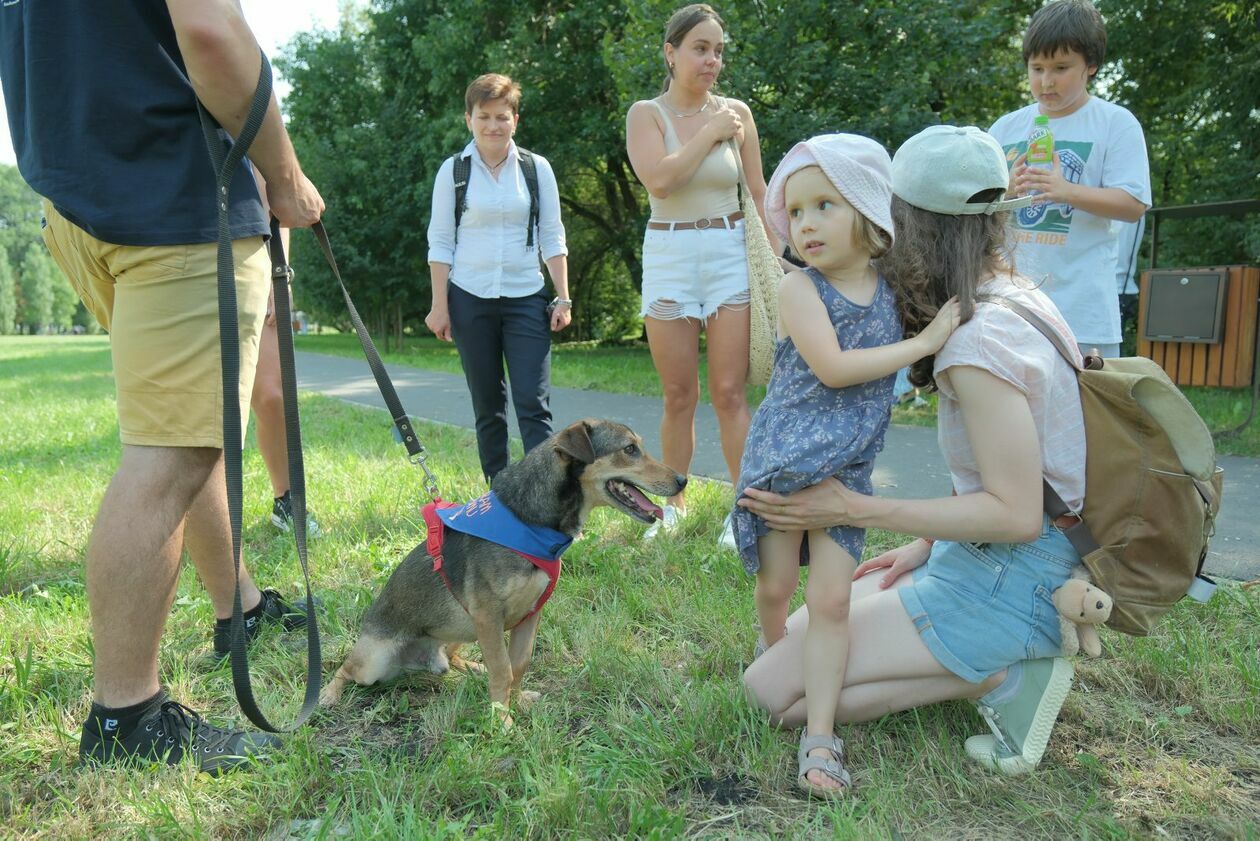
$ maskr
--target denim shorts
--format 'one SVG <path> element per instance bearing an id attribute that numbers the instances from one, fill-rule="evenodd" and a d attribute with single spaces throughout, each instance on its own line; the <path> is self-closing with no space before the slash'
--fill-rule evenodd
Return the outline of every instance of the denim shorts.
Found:
<path id="1" fill-rule="evenodd" d="M 978 544 L 937 541 L 927 562 L 912 573 L 912 584 L 898 588 L 902 604 L 931 653 L 947 670 L 974 684 L 1020 660 L 1058 656 L 1061 652 L 1059 617 L 1050 595 L 1065 582 L 1080 559 L 1065 535 L 1045 519 L 1041 536 L 1032 543 L 998 543 Z"/>
<path id="2" fill-rule="evenodd" d="M 722 306 L 747 306 L 749 302 L 749 286 L 744 236 L 744 224 L 741 219 L 730 229 L 717 227 L 700 230 L 646 230 L 643 245 L 643 272 L 641 314 L 664 320 L 690 318 L 706 321 Z"/>

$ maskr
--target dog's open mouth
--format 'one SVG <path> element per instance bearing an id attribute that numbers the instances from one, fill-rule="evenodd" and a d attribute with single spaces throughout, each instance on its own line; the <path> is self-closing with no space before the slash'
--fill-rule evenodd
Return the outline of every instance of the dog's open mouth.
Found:
<path id="1" fill-rule="evenodd" d="M 638 487 L 631 483 L 620 480 L 612 479 L 607 482 L 605 487 L 613 501 L 630 515 L 644 522 L 650 523 L 663 516 L 662 509 L 650 501 Z"/>

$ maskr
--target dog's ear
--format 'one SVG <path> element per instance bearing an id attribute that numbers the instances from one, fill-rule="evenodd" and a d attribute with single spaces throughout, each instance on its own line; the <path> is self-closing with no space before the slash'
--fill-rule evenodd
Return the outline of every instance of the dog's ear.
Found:
<path id="1" fill-rule="evenodd" d="M 556 450 L 572 459 L 587 464 L 594 463 L 596 457 L 588 426 L 585 421 L 577 421 L 558 434 L 555 444 Z"/>

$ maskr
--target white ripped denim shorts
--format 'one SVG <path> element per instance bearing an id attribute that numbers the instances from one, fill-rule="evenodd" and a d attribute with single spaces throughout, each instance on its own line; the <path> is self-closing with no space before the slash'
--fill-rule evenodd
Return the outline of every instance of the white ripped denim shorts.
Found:
<path id="1" fill-rule="evenodd" d="M 643 245 L 643 271 L 641 315 L 664 320 L 687 318 L 707 320 L 722 306 L 748 307 L 749 289 L 743 223 L 741 219 L 731 228 L 713 228 L 698 230 L 646 230 Z"/>

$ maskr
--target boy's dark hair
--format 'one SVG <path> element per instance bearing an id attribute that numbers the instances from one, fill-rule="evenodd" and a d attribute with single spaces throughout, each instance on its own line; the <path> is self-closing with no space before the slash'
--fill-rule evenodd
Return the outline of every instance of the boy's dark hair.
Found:
<path id="1" fill-rule="evenodd" d="M 1024 37 L 1022 51 L 1024 63 L 1036 56 L 1052 57 L 1059 51 L 1076 51 L 1083 55 L 1087 66 L 1100 67 L 1105 57 L 1107 37 L 1105 24 L 1099 12 L 1089 0 L 1053 0 L 1034 13 Z"/>

